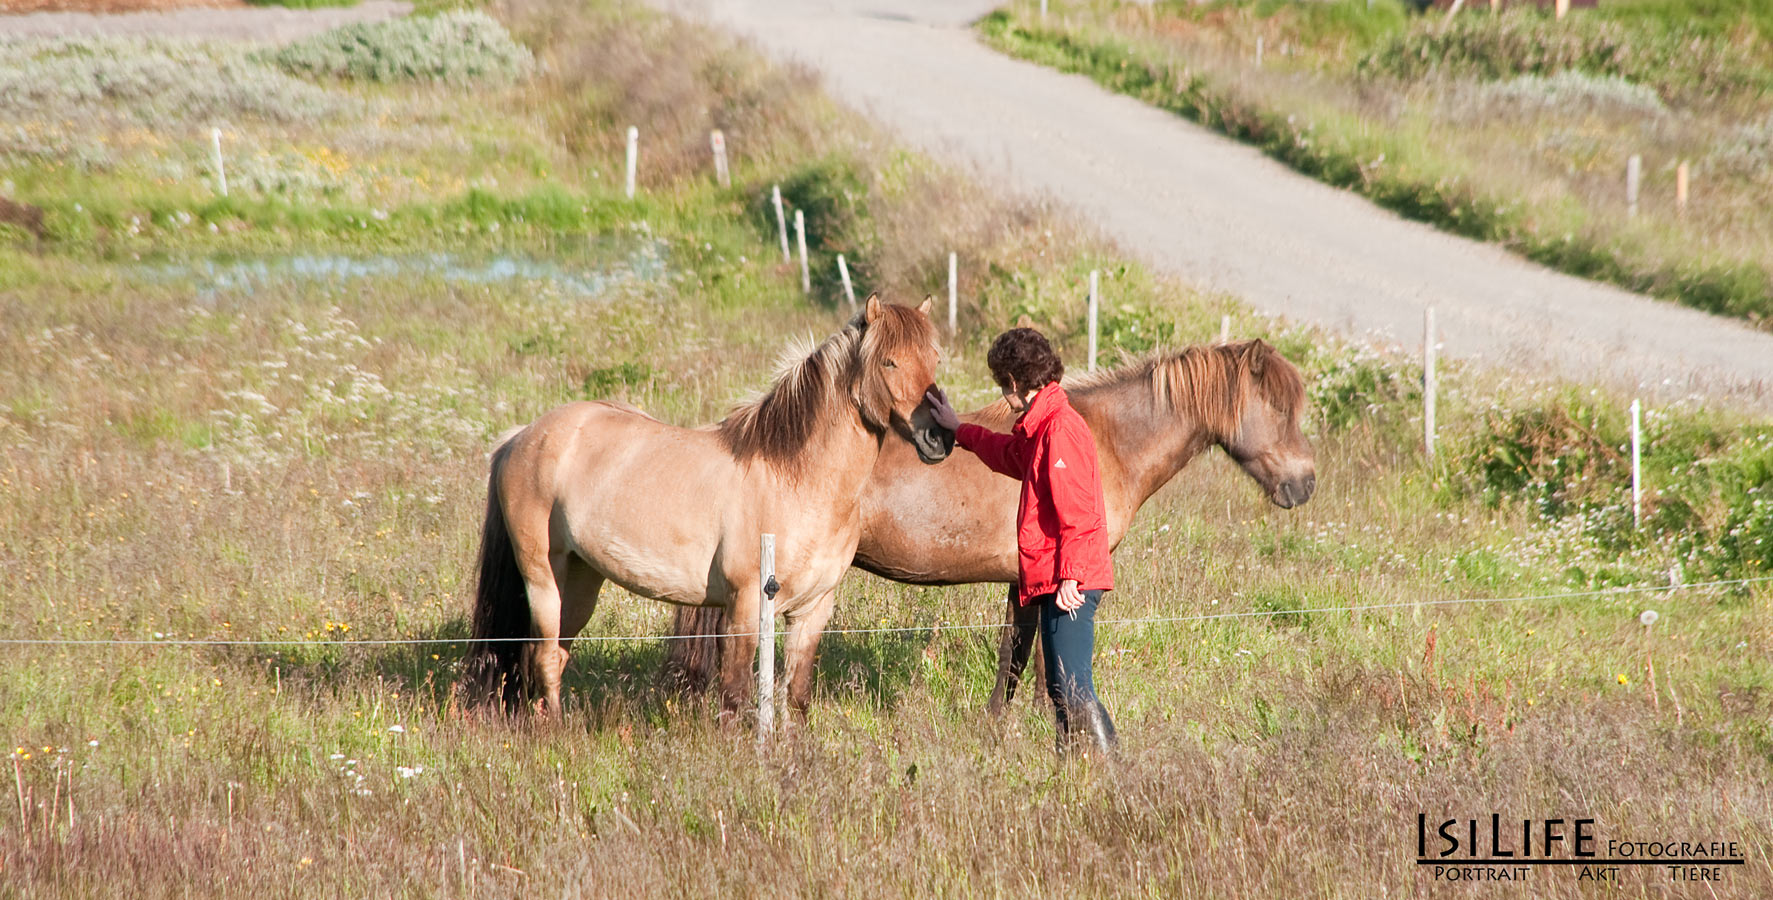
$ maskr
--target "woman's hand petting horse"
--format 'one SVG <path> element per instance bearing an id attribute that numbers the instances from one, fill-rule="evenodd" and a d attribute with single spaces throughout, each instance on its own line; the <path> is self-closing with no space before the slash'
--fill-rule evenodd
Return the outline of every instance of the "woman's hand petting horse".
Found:
<path id="1" fill-rule="evenodd" d="M 958 415 L 949 403 L 942 389 L 938 387 L 933 387 L 924 395 L 930 406 L 931 415 L 939 426 L 950 431 L 957 430 L 961 423 Z"/>

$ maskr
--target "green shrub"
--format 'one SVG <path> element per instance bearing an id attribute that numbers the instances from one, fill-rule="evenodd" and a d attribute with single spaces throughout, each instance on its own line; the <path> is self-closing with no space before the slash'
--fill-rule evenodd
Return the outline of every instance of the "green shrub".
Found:
<path id="1" fill-rule="evenodd" d="M 1659 547 L 1697 577 L 1747 577 L 1773 572 L 1773 428 L 1725 428 L 1702 414 L 1649 410 L 1644 417 L 1641 456 L 1643 495 L 1641 528 L 1633 523 L 1630 494 L 1631 472 L 1629 414 L 1625 409 L 1572 393 L 1533 407 L 1491 411 L 1482 427 L 1455 443 L 1456 488 L 1491 505 L 1531 502 L 1545 521 L 1574 523 L 1576 531 L 1605 549 L 1622 551 L 1635 547 Z"/>
<path id="2" fill-rule="evenodd" d="M 1742 29 L 1757 32 L 1763 44 L 1773 42 L 1773 5 L 1760 0 L 1605 0 L 1594 12 L 1603 17 L 1634 29 L 1646 31 L 1682 30 L 1709 36 L 1730 36 Z"/>
<path id="3" fill-rule="evenodd" d="M 1102 347 L 1116 348 L 1123 359 L 1130 359 L 1162 347 L 1177 344 L 1177 328 L 1167 311 L 1160 311 L 1149 306 L 1125 303 L 1101 310 L 1099 338 Z"/>
<path id="4" fill-rule="evenodd" d="M 1773 574 L 1773 430 L 1761 429 L 1747 434 L 1725 451 L 1696 459 L 1674 475 L 1661 493 L 1674 496 L 1690 514 L 1691 524 L 1679 532 L 1678 545 L 1692 570 L 1707 576 L 1746 577 Z M 1701 514 L 1709 512 L 1709 523 Z"/>
<path id="5" fill-rule="evenodd" d="M 1364 421 L 1370 421 L 1385 414 L 1414 409 L 1421 403 L 1421 372 L 1419 367 L 1407 368 L 1363 345 L 1350 352 L 1315 356 L 1311 366 L 1314 371 L 1308 382 L 1310 405 L 1326 430 L 1339 431 Z"/>
<path id="6" fill-rule="evenodd" d="M 435 81 L 459 84 L 480 81 L 511 81 L 527 73 L 534 66 L 530 51 L 515 42 L 500 23 L 481 12 L 452 12 L 439 15 L 343 26 L 289 45 L 273 53 L 270 58 L 290 73 L 380 82 Z"/>
<path id="7" fill-rule="evenodd" d="M 878 284 L 879 274 L 874 263 L 879 242 L 867 205 L 869 193 L 857 160 L 849 155 L 833 155 L 816 159 L 792 171 L 779 185 L 791 247 L 794 241 L 794 215 L 797 210 L 803 213 L 813 293 L 832 302 L 841 297 L 841 284 L 834 260 L 835 254 L 843 253 L 854 284 Z M 779 231 L 770 191 L 761 184 L 754 191 L 750 215 L 761 233 L 774 239 Z"/>
<path id="8" fill-rule="evenodd" d="M 1426 19 L 1407 32 L 1400 33 L 1361 59 L 1358 68 L 1362 74 L 1413 80 L 1436 76 L 1498 80 L 1526 74 L 1546 76 L 1573 70 L 1654 86 L 1663 97 L 1756 93 L 1773 85 L 1773 76 L 1746 50 L 1728 42 L 1684 29 L 1650 32 L 1583 15 L 1559 22 L 1536 10 L 1517 9 L 1498 15 L 1464 16 L 1443 27 L 1438 17 Z"/>

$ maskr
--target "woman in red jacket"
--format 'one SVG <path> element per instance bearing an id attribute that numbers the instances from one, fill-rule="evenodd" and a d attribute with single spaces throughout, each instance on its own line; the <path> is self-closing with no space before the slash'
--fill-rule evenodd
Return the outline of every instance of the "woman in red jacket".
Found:
<path id="1" fill-rule="evenodd" d="M 1073 733 L 1082 732 L 1105 754 L 1116 742 L 1113 723 L 1094 691 L 1091 669 L 1094 615 L 1103 594 L 1113 587 L 1100 472 L 1093 438 L 1087 424 L 1071 406 L 1059 383 L 1064 367 L 1047 340 L 1032 328 L 1016 328 L 999 336 L 988 353 L 987 364 L 1010 406 L 1021 414 L 1009 435 L 997 433 L 978 425 L 962 424 L 938 388 L 929 397 L 937 423 L 956 432 L 956 443 L 978 455 L 989 468 L 1023 482 L 1018 509 L 1019 603 L 1038 605 L 1048 693 L 1056 712 L 1059 748 L 1063 751 Z"/>

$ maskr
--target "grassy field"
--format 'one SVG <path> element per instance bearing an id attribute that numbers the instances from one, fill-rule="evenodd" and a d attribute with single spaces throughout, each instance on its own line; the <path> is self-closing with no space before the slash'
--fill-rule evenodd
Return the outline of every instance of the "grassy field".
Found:
<path id="1" fill-rule="evenodd" d="M 1027 896 L 1765 896 L 1773 891 L 1773 619 L 1768 582 L 1659 590 L 1680 582 L 1761 579 L 1773 566 L 1773 427 L 1694 403 L 1649 413 L 1647 527 L 1632 529 L 1620 455 L 1624 405 L 1603 393 L 1458 370 L 1445 375 L 1441 461 L 1422 459 L 1412 367 L 1163 280 L 1081 235 L 1043 205 L 1007 199 L 910 153 L 826 101 L 804 73 L 771 68 L 726 40 L 619 2 L 496 7 L 522 53 L 487 23 L 366 35 L 420 64 L 392 72 L 314 49 L 299 55 L 129 42 L 8 47 L 0 106 L 18 128 L 0 133 L 0 239 L 0 637 L 149 641 L 150 645 L 5 645 L 0 710 L 15 795 L 0 805 L 0 893 L 9 896 Z M 1124 739 L 1118 762 L 1054 758 L 1048 711 L 1024 698 L 1002 720 L 988 720 L 999 588 L 913 589 L 858 575 L 845 582 L 833 629 L 908 628 L 826 638 L 810 726 L 761 749 L 750 729 L 721 730 L 710 699 L 667 694 L 657 680 L 668 608 L 610 591 L 569 671 L 565 719 L 549 726 L 466 714 L 452 706 L 491 440 L 569 399 L 618 396 L 675 422 L 707 422 L 765 383 L 789 338 L 832 331 L 844 315 L 832 257 L 845 252 L 860 286 L 908 302 L 941 288 L 950 249 L 961 254 L 962 332 L 950 345 L 943 381 L 962 406 L 992 397 L 981 352 L 996 330 L 1026 314 L 1082 359 L 1081 282 L 1104 269 L 1108 359 L 1209 338 L 1229 312 L 1237 335 L 1265 335 L 1309 373 L 1320 489 L 1299 511 L 1273 509 L 1221 453 L 1200 460 L 1152 501 L 1115 557 L 1118 587 L 1102 612 L 1097 680 Z M 1661 868 L 1627 869 L 1607 888 L 1547 868 L 1523 885 L 1451 886 L 1414 863 L 1416 818 L 1488 818 L 1595 818 L 1602 839 L 1736 841 L 1749 862 L 1715 883 L 1673 882 Z M 781 259 L 767 198 L 772 184 L 808 216 L 816 279 L 810 299 Z M 735 152 L 732 188 L 711 183 L 706 130 L 720 126 Z M 623 130 L 643 130 L 639 197 L 621 192 Z M 209 128 L 222 121 L 230 196 L 211 183 Z M 180 639 L 289 641 L 275 645 L 175 645 Z"/>
<path id="2" fill-rule="evenodd" d="M 1249 0 L 1144 5 L 1083 0 L 1053 4 L 1044 20 L 1033 2 L 1014 2 L 980 23 L 987 40 L 1009 53 L 1088 76 L 1110 87 L 1246 140 L 1306 174 L 1365 195 L 1387 208 L 1456 233 L 1497 243 L 1554 268 L 1761 324 L 1773 318 L 1773 179 L 1773 59 L 1766 34 L 1773 25 L 1760 3 L 1605 3 L 1559 22 L 1529 6 L 1493 15 L 1481 1 L 1449 21 L 1442 13 L 1410 14 L 1395 0 L 1295 3 Z M 1643 160 L 1638 215 L 1629 212 L 1625 187 L 1628 158 Z M 1677 208 L 1678 167 L 1689 168 L 1690 205 Z"/>

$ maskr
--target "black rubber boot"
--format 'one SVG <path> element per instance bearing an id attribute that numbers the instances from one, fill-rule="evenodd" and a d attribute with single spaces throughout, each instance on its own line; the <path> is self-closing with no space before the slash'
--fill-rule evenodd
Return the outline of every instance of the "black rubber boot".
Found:
<path id="1" fill-rule="evenodd" d="M 1077 720 L 1075 726 L 1085 737 L 1080 739 L 1080 743 L 1087 742 L 1104 758 L 1111 758 L 1115 753 L 1118 746 L 1117 734 L 1111 718 L 1099 699 L 1093 699 L 1083 704 L 1082 715 L 1073 718 Z"/>
<path id="2" fill-rule="evenodd" d="M 1053 706 L 1055 717 L 1055 752 L 1062 757 L 1067 755 L 1074 741 L 1074 727 L 1072 723 L 1075 718 L 1070 715 L 1066 704 L 1062 701 L 1054 701 Z"/>

